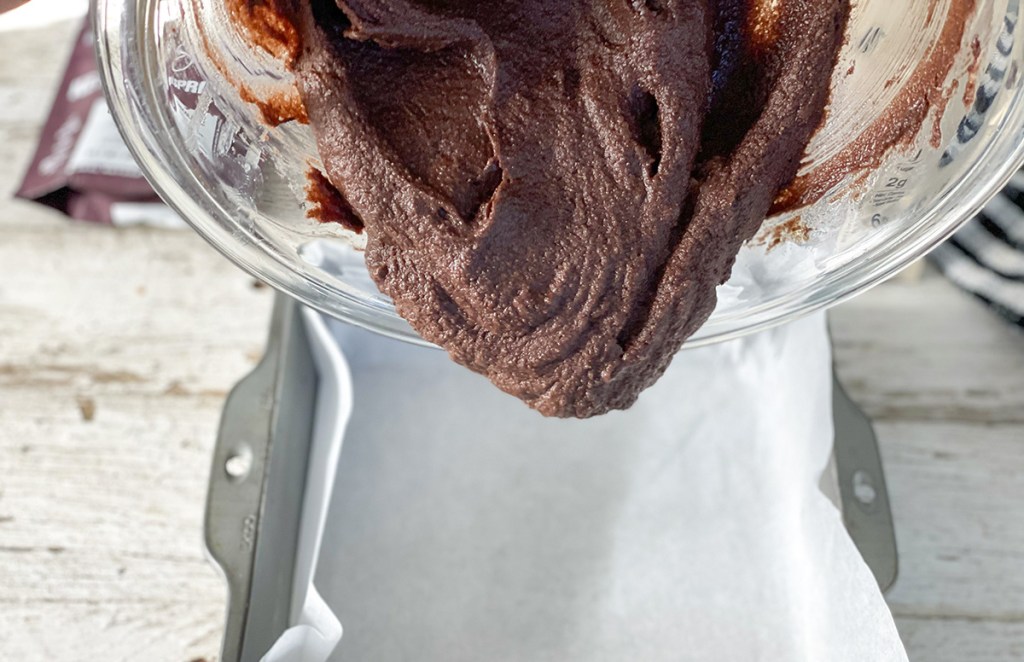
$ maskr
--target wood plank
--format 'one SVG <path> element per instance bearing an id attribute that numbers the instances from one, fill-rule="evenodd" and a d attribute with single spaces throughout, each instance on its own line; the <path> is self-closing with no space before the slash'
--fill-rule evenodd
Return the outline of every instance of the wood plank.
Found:
<path id="1" fill-rule="evenodd" d="M 952 618 L 897 618 L 897 624 L 906 644 L 911 662 L 1018 662 L 1024 658 L 1024 624 L 1017 622 L 999 622 L 968 620 Z"/>
<path id="2" fill-rule="evenodd" d="M 18 58 L 0 58 L 0 253 L 0 655 L 5 659 L 213 660 L 219 648 L 226 590 L 202 552 L 201 519 L 212 444 L 225 393 L 261 354 L 271 297 L 192 234 L 136 229 L 123 231 L 77 224 L 34 204 L 6 200 L 21 179 L 79 22 L 66 20 L 52 28 L 0 34 L 0 50 L 20 53 Z"/>
<path id="3" fill-rule="evenodd" d="M 1024 333 L 1006 324 L 972 298 L 960 292 L 934 272 L 917 283 L 891 282 L 837 308 L 831 316 L 838 370 L 852 397 L 876 420 L 968 421 L 983 424 L 1024 423 Z"/>
<path id="4" fill-rule="evenodd" d="M 1024 513 L 1020 501 L 1024 491 L 1024 426 L 1010 425 L 985 426 L 966 423 L 918 423 L 898 422 L 877 425 L 897 531 L 900 563 L 899 579 L 887 597 L 896 615 L 921 618 L 955 617 L 967 620 L 1024 621 Z"/>
<path id="5" fill-rule="evenodd" d="M 224 609 L 210 601 L 205 596 L 193 594 L 195 600 L 134 606 L 117 603 L 35 603 L 19 606 L 18 631 L 5 632 L 0 617 L 0 648 L 5 660 L 24 662 L 92 661 L 119 662 L 213 662 L 216 658 Z M 177 591 L 186 597 L 193 593 L 183 583 Z M 11 609 L 9 605 L 0 605 L 2 609 Z"/>
<path id="6" fill-rule="evenodd" d="M 254 363 L 262 352 L 271 296 L 190 233 L 134 229 L 125 231 L 54 221 L 57 225 L 2 227 L 0 294 L 0 657 L 6 659 L 77 660 L 81 659 L 168 660 L 213 659 L 218 649 L 225 599 L 222 582 L 203 557 L 201 521 L 213 439 L 226 392 Z"/>
<path id="7" fill-rule="evenodd" d="M 838 371 L 855 399 L 875 418 L 893 504 L 900 555 L 900 577 L 888 597 L 912 661 L 1018 660 L 1024 647 L 1024 523 L 1018 503 L 1024 487 L 1024 338 L 977 302 L 958 291 L 931 271 L 919 281 L 892 281 L 832 311 L 831 318 Z"/>

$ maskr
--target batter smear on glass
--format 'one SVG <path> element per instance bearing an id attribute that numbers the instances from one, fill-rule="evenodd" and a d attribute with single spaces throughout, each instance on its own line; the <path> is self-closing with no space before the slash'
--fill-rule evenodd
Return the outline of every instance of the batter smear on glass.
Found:
<path id="1" fill-rule="evenodd" d="M 366 262 L 377 285 L 423 337 L 447 349 L 451 356 L 546 415 L 584 418 L 628 406 L 661 375 L 682 343 L 706 321 L 743 242 L 756 233 L 779 191 L 794 178 L 805 147 L 822 119 L 849 9 L 849 0 L 493 0 L 225 0 L 235 20 L 260 34 L 257 44 L 287 61 L 294 73 L 329 181 L 366 229 Z"/>

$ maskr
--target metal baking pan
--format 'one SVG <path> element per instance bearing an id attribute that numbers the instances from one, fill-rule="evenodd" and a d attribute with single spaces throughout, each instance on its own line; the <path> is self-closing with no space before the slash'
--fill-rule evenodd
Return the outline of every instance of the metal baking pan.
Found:
<path id="1" fill-rule="evenodd" d="M 258 660 L 288 628 L 298 598 L 293 595 L 293 580 L 300 541 L 299 528 L 312 443 L 318 379 L 299 306 L 286 297 L 277 296 L 266 354 L 260 364 L 232 390 L 225 407 L 213 461 L 206 513 L 206 546 L 213 561 L 223 572 L 230 592 L 221 659 L 227 662 Z M 822 480 L 822 490 L 840 506 L 849 533 L 884 591 L 893 584 L 897 573 L 897 554 L 891 512 L 875 435 L 869 421 L 836 381 L 834 392 L 835 448 L 832 461 Z"/>
<path id="2" fill-rule="evenodd" d="M 208 553 L 224 575 L 228 589 L 228 607 L 221 661 L 258 660 L 288 627 L 299 526 L 315 411 L 317 377 L 296 304 L 279 295 L 275 302 L 268 345 L 262 361 L 230 392 L 224 410 L 214 454 L 205 517 L 205 540 Z"/>

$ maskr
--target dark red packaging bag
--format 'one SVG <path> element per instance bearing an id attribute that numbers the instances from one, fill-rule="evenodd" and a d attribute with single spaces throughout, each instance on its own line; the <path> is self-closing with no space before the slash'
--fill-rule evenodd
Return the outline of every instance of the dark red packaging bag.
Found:
<path id="1" fill-rule="evenodd" d="M 124 143 L 108 111 L 94 54 L 92 30 L 87 20 L 77 37 L 67 68 L 32 159 L 16 196 L 50 206 L 76 219 L 116 225 L 146 224 L 171 227 L 182 225 L 180 219 L 159 200 Z"/>

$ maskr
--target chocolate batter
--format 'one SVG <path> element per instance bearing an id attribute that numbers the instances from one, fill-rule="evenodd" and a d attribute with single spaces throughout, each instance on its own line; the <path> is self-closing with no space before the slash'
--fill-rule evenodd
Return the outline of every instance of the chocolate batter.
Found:
<path id="1" fill-rule="evenodd" d="M 366 227 L 366 262 L 374 279 L 419 334 L 447 349 L 454 358 L 546 415 L 587 417 L 630 406 L 663 372 L 680 346 L 710 315 L 740 247 L 759 228 L 779 190 L 795 176 L 803 150 L 822 118 L 850 0 L 785 0 L 769 3 L 728 0 L 248 0 L 247 8 L 272 9 L 295 27 L 268 48 L 290 59 L 329 180 Z"/>

